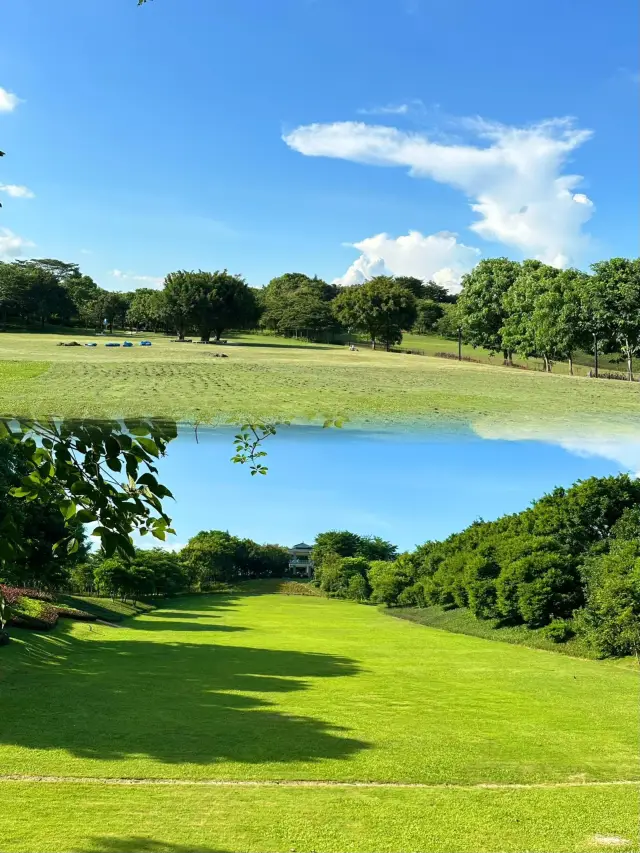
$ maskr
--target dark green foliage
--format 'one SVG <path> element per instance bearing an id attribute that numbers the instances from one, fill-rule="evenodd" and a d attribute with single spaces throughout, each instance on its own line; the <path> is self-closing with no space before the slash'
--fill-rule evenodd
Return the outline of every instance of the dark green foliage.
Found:
<path id="1" fill-rule="evenodd" d="M 248 539 L 240 539 L 224 531 L 202 531 L 190 539 L 179 555 L 181 563 L 185 570 L 189 587 L 199 590 L 208 590 L 212 583 L 222 582 L 229 583 L 245 579 L 282 577 L 287 573 L 289 559 L 287 550 L 276 545 L 261 545 Z"/>
<path id="2" fill-rule="evenodd" d="M 383 560 L 393 560 L 397 554 L 397 547 L 378 536 L 363 536 L 347 531 L 329 531 L 317 535 L 315 539 L 312 556 L 314 563 L 317 568 L 321 567 L 327 555 L 343 557 L 363 557 L 366 561 Z"/>
<path id="3" fill-rule="evenodd" d="M 367 575 L 369 570 L 369 563 L 364 557 L 341 557 L 336 554 L 330 554 L 325 557 L 321 566 L 316 568 L 316 579 L 322 591 L 329 595 L 343 598 L 347 597 L 350 589 L 354 595 L 357 588 L 362 588 L 360 582 L 352 582 L 353 577 L 359 575 L 366 582 Z"/>
<path id="4" fill-rule="evenodd" d="M 337 288 L 315 277 L 311 278 L 301 273 L 288 273 L 271 280 L 259 293 L 259 301 L 262 311 L 260 321 L 261 327 L 286 335 L 298 334 L 307 337 L 315 337 L 320 333 L 337 328 L 337 324 L 331 309 L 331 300 L 336 296 Z"/>
<path id="5" fill-rule="evenodd" d="M 370 599 L 374 602 L 390 605 L 398 603 L 399 596 L 408 586 L 414 578 L 414 566 L 409 555 L 403 553 L 394 562 L 382 561 L 378 560 L 371 563 L 368 574 L 368 579 L 371 589 Z"/>
<path id="6" fill-rule="evenodd" d="M 416 319 L 413 330 L 420 334 L 427 334 L 432 333 L 437 330 L 439 323 L 445 315 L 445 310 L 441 304 L 431 299 L 419 299 L 416 304 L 417 310 Z"/>
<path id="7" fill-rule="evenodd" d="M 416 321 L 417 314 L 416 301 L 412 292 L 389 276 L 378 276 L 362 284 L 345 287 L 333 302 L 334 315 L 343 326 L 350 330 L 366 333 L 375 349 L 376 342 L 382 342 L 388 350 L 391 345 L 401 342 L 403 330 L 411 329 Z"/>
<path id="8" fill-rule="evenodd" d="M 462 277 L 463 288 L 457 302 L 461 320 L 465 333 L 465 339 L 475 346 L 481 346 L 493 352 L 504 351 L 505 359 L 508 354 L 502 335 L 502 328 L 508 313 L 504 306 L 504 298 L 514 283 L 520 272 L 520 263 L 503 258 L 481 260 L 472 272 Z"/>
<path id="9" fill-rule="evenodd" d="M 640 482 L 626 475 L 577 482 L 571 489 L 556 489 L 522 512 L 490 522 L 477 522 L 442 542 L 428 542 L 411 555 L 402 555 L 393 562 L 372 563 L 368 575 L 372 601 L 411 607 L 438 605 L 446 609 L 467 608 L 477 618 L 505 626 L 523 625 L 530 629 L 549 627 L 544 636 L 556 642 L 567 642 L 575 633 L 600 656 L 640 653 Z"/>

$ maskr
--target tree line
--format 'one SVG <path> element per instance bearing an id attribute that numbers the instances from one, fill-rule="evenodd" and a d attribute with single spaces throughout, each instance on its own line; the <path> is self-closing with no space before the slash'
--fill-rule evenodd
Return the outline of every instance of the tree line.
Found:
<path id="1" fill-rule="evenodd" d="M 478 521 L 443 541 L 429 541 L 410 553 L 371 556 L 343 546 L 347 533 L 324 534 L 315 541 L 316 583 L 329 595 L 392 606 L 468 608 L 477 619 L 490 620 L 497 626 L 518 625 L 542 629 L 545 635 L 559 643 L 578 635 L 599 657 L 640 654 L 640 482 L 625 475 L 580 481 L 569 489 L 557 488 L 523 511 L 491 522 Z"/>
<path id="2" fill-rule="evenodd" d="M 504 364 L 511 364 L 513 355 L 540 358 L 550 373 L 556 361 L 568 361 L 571 373 L 576 352 L 619 354 L 626 364 L 628 378 L 633 379 L 633 361 L 640 348 L 640 259 L 615 258 L 593 264 L 590 275 L 576 269 L 561 270 L 535 260 L 515 261 L 500 258 L 483 260 L 462 279 L 462 290 L 457 297 L 436 283 L 406 276 L 377 276 L 361 284 L 343 287 L 300 273 L 285 273 L 261 288 L 250 287 L 242 277 L 220 270 L 212 272 L 179 270 L 166 275 L 161 289 L 141 288 L 127 293 L 103 290 L 75 264 L 44 258 L 0 264 L 0 316 L 4 324 L 83 326 L 97 330 L 123 328 L 176 334 L 179 340 L 196 333 L 201 341 L 219 340 L 226 330 L 258 330 L 331 342 L 341 337 L 365 338 L 374 348 L 378 343 L 388 349 L 402 341 L 403 333 L 411 330 L 420 334 L 438 333 L 503 355 Z"/>

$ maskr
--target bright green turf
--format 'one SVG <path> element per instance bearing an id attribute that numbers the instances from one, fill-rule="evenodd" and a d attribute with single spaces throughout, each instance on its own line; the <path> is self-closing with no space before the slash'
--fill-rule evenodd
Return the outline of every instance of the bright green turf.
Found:
<path id="1" fill-rule="evenodd" d="M 565 787 L 562 783 L 638 779 L 638 673 L 604 662 L 585 661 L 428 628 L 389 618 L 375 608 L 323 598 L 252 594 L 179 599 L 113 628 L 67 621 L 49 635 L 14 631 L 14 643 L 0 651 L 0 774 L 126 778 L 420 782 L 432 784 L 560 783 L 553 789 L 244 788 L 107 786 L 95 783 L 0 783 L 0 848 L 4 851 L 251 851 L 479 851 L 584 851 L 606 849 L 593 841 L 596 834 L 636 840 L 637 793 L 631 786 Z"/>
<path id="2" fill-rule="evenodd" d="M 101 344 L 97 349 L 56 347 L 59 336 L 0 333 L 0 363 L 8 375 L 14 375 L 24 362 L 38 375 L 18 381 L 0 382 L 0 413 L 30 415 L 54 414 L 72 417 L 134 416 L 149 415 L 204 421 L 218 420 L 239 421 L 262 418 L 301 419 L 343 416 L 364 422 L 495 420 L 499 423 L 537 423 L 541 416 L 567 422 L 595 420 L 604 414 L 626 416 L 640 414 L 640 386 L 616 381 L 600 381 L 431 358 L 372 351 L 349 352 L 346 348 L 303 344 L 262 336 L 238 339 L 239 345 L 221 347 L 174 343 L 155 335 L 151 348 L 107 349 Z M 212 358 L 217 351 L 227 351 L 229 359 Z M 43 361 L 50 366 L 43 372 Z"/>
<path id="3" fill-rule="evenodd" d="M 0 773 L 88 776 L 257 779 L 318 779 L 461 783 L 640 779 L 637 738 L 639 686 L 637 673 L 602 662 L 587 661 L 436 630 L 393 619 L 370 607 L 323 598 L 254 595 L 183 599 L 115 628 L 79 623 L 37 637 L 20 631 L 19 640 L 0 653 L 0 674 Z"/>
<path id="4" fill-rule="evenodd" d="M 296 788 L 225 789 L 185 787 L 110 787 L 93 784 L 28 784 L 0 782 L 0 836 L 3 853 L 45 853 L 83 851 L 99 853 L 281 853 L 351 853 L 413 853 L 524 853 L 588 853 L 612 848 L 596 841 L 597 836 L 620 838 L 632 843 L 613 847 L 623 851 L 638 850 L 638 790 L 629 787 L 581 788 L 534 790 L 420 790 Z"/>

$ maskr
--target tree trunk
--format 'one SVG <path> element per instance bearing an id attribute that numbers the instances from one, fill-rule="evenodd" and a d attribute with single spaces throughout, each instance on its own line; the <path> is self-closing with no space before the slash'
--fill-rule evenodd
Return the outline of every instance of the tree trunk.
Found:
<path id="1" fill-rule="evenodd" d="M 550 372 L 549 361 L 547 356 L 545 352 L 543 355 L 545 367 L 545 372 Z"/>
<path id="2" fill-rule="evenodd" d="M 572 376 L 574 375 L 573 364 L 573 358 L 571 353 L 568 357 L 570 369 L 570 375 Z"/>
<path id="3" fill-rule="evenodd" d="M 627 355 L 628 379 L 629 381 L 633 381 L 633 355 L 630 346 L 627 341 L 626 351 Z"/>
<path id="4" fill-rule="evenodd" d="M 200 338 L 202 342 L 209 343 L 210 341 L 211 334 L 211 330 L 209 329 L 202 329 L 201 332 L 201 338 Z"/>

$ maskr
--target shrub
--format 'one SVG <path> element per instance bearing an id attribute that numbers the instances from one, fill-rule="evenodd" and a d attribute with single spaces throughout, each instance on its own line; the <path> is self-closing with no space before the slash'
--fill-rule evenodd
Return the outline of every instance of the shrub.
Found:
<path id="1" fill-rule="evenodd" d="M 286 581 L 279 585 L 279 593 L 287 595 L 294 595 L 313 596 L 317 597 L 321 595 L 320 591 L 316 587 L 309 583 L 304 583 L 296 581 Z"/>
<path id="2" fill-rule="evenodd" d="M 355 574 L 349 580 L 345 596 L 348 599 L 358 601 L 366 601 L 369 595 L 369 587 L 366 579 L 361 574 Z"/>
<path id="3" fill-rule="evenodd" d="M 575 632 L 570 621 L 562 619 L 555 619 L 543 628 L 541 632 L 544 637 L 555 643 L 562 643 L 566 642 L 574 636 Z"/>
<path id="4" fill-rule="evenodd" d="M 49 630 L 57 625 L 58 617 L 58 613 L 56 608 L 48 602 L 33 599 L 25 597 L 20 597 L 16 603 L 12 607 L 12 613 L 10 624 L 15 627 L 20 627 L 32 630 Z"/>

